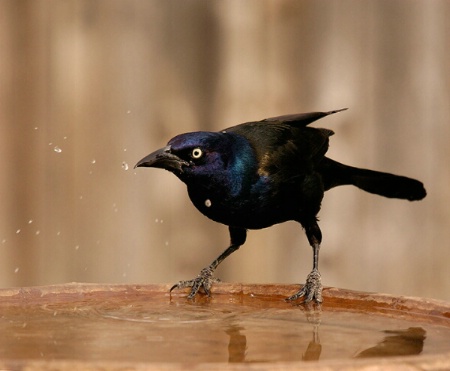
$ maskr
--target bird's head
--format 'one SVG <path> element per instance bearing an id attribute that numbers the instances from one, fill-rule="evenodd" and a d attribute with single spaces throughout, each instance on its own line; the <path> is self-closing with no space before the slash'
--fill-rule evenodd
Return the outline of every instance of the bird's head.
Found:
<path id="1" fill-rule="evenodd" d="M 194 132 L 179 135 L 171 139 L 166 146 L 150 154 L 139 161 L 134 167 L 149 167 L 162 168 L 172 172 L 184 181 L 191 176 L 196 175 L 205 175 L 215 173 L 222 170 L 227 166 L 231 145 L 230 138 L 224 133 L 220 132 L 216 133 L 210 132 Z"/>

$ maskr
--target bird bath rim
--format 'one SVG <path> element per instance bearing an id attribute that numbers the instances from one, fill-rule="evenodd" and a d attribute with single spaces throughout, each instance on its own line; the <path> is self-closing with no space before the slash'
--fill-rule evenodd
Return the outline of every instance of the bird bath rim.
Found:
<path id="1" fill-rule="evenodd" d="M 203 363 L 189 364 L 173 362 L 169 363 L 141 363 L 109 361 L 61 360 L 41 360 L 37 359 L 7 360 L 0 358 L 0 370 L 25 366 L 31 369 L 48 369 L 49 367 L 61 369 L 122 369 L 170 369 L 189 368 L 214 370 L 219 369 L 237 370 L 242 369 L 304 369 L 325 370 L 330 368 L 340 370 L 360 370 L 374 367 L 385 369 L 450 369 L 450 351 L 445 353 L 383 358 L 322 360 L 318 362 L 287 362 L 265 363 Z M 188 302 L 186 289 L 171 293 L 171 299 L 168 291 L 171 285 L 137 284 L 100 284 L 70 283 L 58 285 L 0 289 L 0 310 L 7 308 L 22 308 L 51 305 L 56 306 L 70 303 L 74 305 L 113 301 L 124 297 L 130 304 L 135 300 L 143 300 L 147 297 L 154 295 L 165 301 L 172 301 L 180 304 Z M 328 287 L 323 292 L 324 302 L 321 307 L 327 311 L 345 311 L 355 313 L 367 313 L 386 317 L 418 320 L 422 323 L 436 324 L 450 328 L 450 303 L 438 300 L 412 297 L 395 296 L 386 294 L 360 292 Z M 260 306 L 266 299 L 277 308 L 303 307 L 300 303 L 287 303 L 282 300 L 297 289 L 299 285 L 253 284 L 239 284 L 219 283 L 213 286 L 211 299 L 201 295 L 194 300 L 198 303 L 207 302 L 212 305 L 216 304 L 251 303 L 255 297 Z"/>

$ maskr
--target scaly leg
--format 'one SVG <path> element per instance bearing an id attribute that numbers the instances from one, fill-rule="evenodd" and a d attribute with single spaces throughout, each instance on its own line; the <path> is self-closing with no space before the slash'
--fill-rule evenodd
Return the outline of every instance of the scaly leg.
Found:
<path id="1" fill-rule="evenodd" d="M 322 296 L 322 291 L 321 276 L 318 269 L 318 265 L 320 245 L 322 237 L 320 229 L 316 221 L 315 221 L 305 228 L 305 229 L 309 242 L 313 249 L 313 268 L 307 277 L 305 284 L 297 293 L 291 296 L 285 300 L 290 301 L 296 300 L 305 296 L 304 303 L 308 303 L 314 299 L 316 302 L 320 303 L 323 301 Z"/>
<path id="2" fill-rule="evenodd" d="M 246 237 L 246 230 L 242 228 L 229 227 L 229 229 L 231 244 L 227 249 L 206 268 L 202 269 L 198 276 L 191 280 L 181 281 L 171 287 L 170 292 L 175 289 L 179 289 L 189 287 L 191 287 L 191 291 L 187 298 L 194 299 L 201 287 L 207 295 L 210 296 L 210 290 L 213 283 L 220 281 L 220 280 L 212 276 L 218 265 L 241 246 L 245 243 Z"/>

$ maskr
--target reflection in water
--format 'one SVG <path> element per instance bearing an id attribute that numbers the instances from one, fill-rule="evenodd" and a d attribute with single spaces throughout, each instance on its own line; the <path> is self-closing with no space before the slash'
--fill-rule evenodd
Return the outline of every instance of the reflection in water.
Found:
<path id="1" fill-rule="evenodd" d="M 246 329 L 242 326 L 232 323 L 225 331 L 229 337 L 228 350 L 228 362 L 232 363 L 241 362 L 239 363 L 264 362 L 264 360 L 246 360 L 247 342 L 247 336 L 240 332 Z M 321 307 L 316 305 L 312 306 L 300 307 L 304 310 L 308 322 L 312 323 L 313 333 L 312 338 L 301 358 L 304 361 L 315 361 L 319 360 L 321 354 L 322 348 L 319 337 L 319 329 L 321 314 Z M 303 333 L 298 333 L 299 338 L 303 336 Z M 300 354 L 301 349 L 299 349 Z"/>
<path id="2" fill-rule="evenodd" d="M 315 361 L 319 360 L 322 350 L 322 345 L 320 344 L 319 335 L 319 330 L 318 332 L 319 325 L 314 325 L 313 332 L 313 338 L 309 343 L 307 348 L 305 352 L 302 356 L 302 360 L 307 361 Z"/>
<path id="3" fill-rule="evenodd" d="M 388 357 L 391 356 L 401 356 L 416 355 L 421 353 L 423 349 L 424 341 L 426 337 L 426 331 L 420 327 L 411 327 L 405 330 L 385 330 L 384 333 L 391 334 L 387 336 L 375 346 L 362 351 L 354 358 Z M 228 350 L 228 362 L 233 363 L 260 362 L 263 360 L 246 360 L 246 353 L 248 348 L 247 343 L 247 339 L 244 327 L 232 324 L 225 331 L 229 337 Z M 319 338 L 319 329 L 320 321 L 316 320 L 312 325 L 313 329 L 313 336 L 302 356 L 302 361 L 318 361 L 322 352 L 322 345 Z M 299 333 L 300 338 L 303 335 Z"/>
<path id="4" fill-rule="evenodd" d="M 385 339 L 375 346 L 367 349 L 359 353 L 355 358 L 385 357 L 394 356 L 416 355 L 421 353 L 423 349 L 424 341 L 426 337 L 426 331 L 420 327 L 411 327 L 405 330 L 385 330 L 385 334 L 394 334 L 383 338 Z"/>
<path id="5" fill-rule="evenodd" d="M 320 304 L 311 303 L 307 303 L 303 308 L 304 308 L 307 319 L 309 323 L 312 323 L 313 327 L 313 337 L 311 341 L 310 341 L 306 350 L 302 356 L 302 361 L 318 361 L 320 357 L 322 350 L 322 346 L 320 342 L 319 335 L 319 328 L 321 321 L 321 316 L 322 310 Z"/>
<path id="6" fill-rule="evenodd" d="M 321 357 L 329 359 L 331 353 L 340 356 L 356 358 L 400 356 L 416 355 L 422 353 L 427 332 L 421 327 L 403 327 L 407 329 L 384 330 L 385 337 L 378 342 L 376 327 L 371 325 L 369 340 L 360 341 L 364 330 L 358 330 L 363 323 L 352 316 L 353 325 L 349 326 L 349 317 L 334 313 L 323 313 L 320 305 L 300 306 L 289 312 L 276 310 L 271 311 L 239 312 L 233 311 L 231 307 L 225 307 L 218 311 L 212 309 L 209 301 L 202 303 L 170 303 L 171 311 L 153 308 L 152 316 L 144 309 L 139 310 L 137 306 L 127 307 L 133 315 L 123 315 L 122 310 L 117 314 L 108 309 L 108 314 L 102 314 L 103 318 L 132 322 L 147 323 L 152 326 L 153 339 L 164 339 L 168 344 L 175 341 L 170 332 L 166 332 L 175 324 L 176 339 L 180 339 L 180 333 L 190 333 L 194 330 L 199 343 L 193 337 L 189 343 L 190 348 L 187 354 L 195 352 L 198 347 L 211 347 L 211 354 L 228 354 L 228 363 L 246 363 L 280 361 L 319 361 Z M 361 349 L 362 344 L 377 344 L 355 354 L 355 349 Z M 223 339 L 223 332 L 228 337 Z M 210 361 L 217 361 L 213 356 Z M 174 352 L 170 346 L 170 354 Z M 389 324 L 395 326 L 394 322 Z"/>
<path id="7" fill-rule="evenodd" d="M 233 362 L 245 362 L 245 359 L 247 347 L 247 340 L 246 336 L 240 333 L 241 330 L 244 330 L 244 328 L 236 325 L 232 325 L 225 331 L 230 337 L 228 347 L 228 353 L 229 355 L 228 362 L 232 363 Z"/>

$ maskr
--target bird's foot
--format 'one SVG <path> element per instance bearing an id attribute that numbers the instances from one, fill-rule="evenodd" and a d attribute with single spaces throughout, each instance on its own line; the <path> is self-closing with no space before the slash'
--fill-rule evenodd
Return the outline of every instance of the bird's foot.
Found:
<path id="1" fill-rule="evenodd" d="M 310 302 L 314 299 L 317 303 L 321 303 L 323 301 L 322 296 L 322 290 L 323 288 L 321 282 L 321 275 L 317 269 L 313 269 L 307 277 L 305 285 L 295 294 L 287 298 L 286 301 L 293 301 L 305 296 L 304 303 Z"/>
<path id="2" fill-rule="evenodd" d="M 210 290 L 213 283 L 221 281 L 217 278 L 213 277 L 214 270 L 210 266 L 201 270 L 200 274 L 195 278 L 191 280 L 181 281 L 171 287 L 170 292 L 175 289 L 180 289 L 184 288 L 191 287 L 190 295 L 188 295 L 188 299 L 194 299 L 199 290 L 202 288 L 206 295 L 210 297 Z"/>

